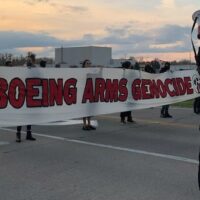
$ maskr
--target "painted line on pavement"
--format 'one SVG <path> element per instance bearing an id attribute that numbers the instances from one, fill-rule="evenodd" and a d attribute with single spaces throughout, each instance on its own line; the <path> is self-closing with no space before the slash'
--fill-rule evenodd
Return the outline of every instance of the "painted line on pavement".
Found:
<path id="1" fill-rule="evenodd" d="M 142 150 L 128 148 L 116 146 L 111 145 L 107 145 L 103 144 L 90 142 L 79 140 L 72 139 L 61 137 L 49 135 L 37 133 L 33 133 L 33 135 L 34 135 L 47 138 L 58 140 L 65 141 L 73 143 L 81 144 L 98 147 L 115 150 L 127 152 L 132 153 L 141 154 L 151 156 L 168 159 L 177 161 L 184 162 L 192 164 L 198 164 L 200 163 L 196 160 L 183 157 L 171 155 L 164 154 L 151 152 L 146 151 Z M 6 128 L 0 128 L 2 130 L 8 131 L 11 132 L 16 132 L 15 130 Z M 24 131 L 22 131 L 22 133 L 27 133 Z"/>
<path id="2" fill-rule="evenodd" d="M 0 146 L 3 145 L 7 145 L 11 143 L 4 141 L 0 141 Z"/>
<path id="3" fill-rule="evenodd" d="M 189 124 L 177 123 L 172 121 L 170 122 L 166 122 L 159 120 L 153 120 L 134 118 L 133 116 L 133 120 L 137 122 L 135 123 L 140 122 L 152 124 L 158 124 L 170 126 L 176 127 L 187 128 L 193 128 L 198 130 L 199 129 L 199 125 L 197 124 L 198 125 Z M 120 121 L 120 117 L 108 115 L 101 115 L 103 116 L 98 116 L 99 119 L 109 119 L 117 121 Z"/>

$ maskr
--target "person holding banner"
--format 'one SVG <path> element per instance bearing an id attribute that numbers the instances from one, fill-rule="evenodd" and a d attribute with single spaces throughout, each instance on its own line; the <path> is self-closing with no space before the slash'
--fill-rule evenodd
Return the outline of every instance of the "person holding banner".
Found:
<path id="1" fill-rule="evenodd" d="M 155 73 L 153 74 L 157 73 L 155 71 L 150 63 L 147 63 L 145 66 L 144 71 L 148 73 Z"/>
<path id="2" fill-rule="evenodd" d="M 41 60 L 40 63 L 40 67 L 45 68 L 46 68 L 46 61 L 45 60 Z"/>
<path id="3" fill-rule="evenodd" d="M 28 56 L 27 63 L 24 65 L 27 66 L 29 68 L 36 67 L 36 61 L 35 54 L 30 53 Z M 32 135 L 31 129 L 31 125 L 27 125 L 27 131 L 26 140 L 34 141 L 36 140 Z M 21 132 L 22 126 L 17 126 L 16 141 L 16 142 L 20 143 L 21 141 Z"/>
<path id="4" fill-rule="evenodd" d="M 127 122 L 134 123 L 136 122 L 132 119 L 131 111 L 125 111 L 127 112 L 122 112 L 120 113 L 121 123 L 126 124 L 125 118 L 127 117 Z M 132 66 L 130 61 L 126 61 L 122 63 L 122 68 L 125 69 L 132 69 Z"/>
<path id="5" fill-rule="evenodd" d="M 5 64 L 5 66 L 12 67 L 12 61 L 11 60 L 7 60 Z"/>
<path id="6" fill-rule="evenodd" d="M 164 105 L 163 107 L 162 105 L 160 117 L 163 118 L 171 118 L 173 117 L 169 114 L 168 109 L 169 111 L 169 105 Z M 170 70 L 170 63 L 168 62 L 167 61 L 162 69 L 161 67 L 160 73 L 162 73 L 166 72 Z"/>
<path id="7" fill-rule="evenodd" d="M 81 129 L 86 130 L 96 130 L 96 128 L 95 127 L 91 125 L 91 117 L 89 116 L 87 117 L 83 117 L 83 128 Z M 87 60 L 84 60 L 82 64 L 82 68 L 86 68 L 91 67 L 91 63 L 90 60 L 86 59 Z"/>

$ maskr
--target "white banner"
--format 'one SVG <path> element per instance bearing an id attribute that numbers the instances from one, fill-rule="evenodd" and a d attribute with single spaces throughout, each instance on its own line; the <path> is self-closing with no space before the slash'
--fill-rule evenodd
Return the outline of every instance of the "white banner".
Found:
<path id="1" fill-rule="evenodd" d="M 33 68 L 29 69 L 20 67 L 1 67 L 0 80 L 0 127 L 33 124 L 41 124 L 58 121 L 65 121 L 72 119 L 80 118 L 86 116 L 92 116 L 117 112 L 154 107 L 183 101 L 195 98 L 199 96 L 200 86 L 200 78 L 198 74 L 195 70 L 180 71 L 174 72 L 168 72 L 161 74 L 151 74 L 135 70 L 106 68 L 88 68 L 84 69 L 64 68 Z"/>

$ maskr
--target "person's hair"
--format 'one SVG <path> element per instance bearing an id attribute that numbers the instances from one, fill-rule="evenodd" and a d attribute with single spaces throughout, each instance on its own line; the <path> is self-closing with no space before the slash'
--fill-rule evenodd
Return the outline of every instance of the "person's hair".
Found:
<path id="1" fill-rule="evenodd" d="M 82 64 L 82 68 L 84 68 L 87 62 L 91 60 L 87 59 L 85 60 L 84 60 Z"/>
<path id="2" fill-rule="evenodd" d="M 126 61 L 122 63 L 122 67 L 128 69 L 126 68 L 130 68 L 131 64 L 131 62 L 130 61 Z"/>
<path id="3" fill-rule="evenodd" d="M 12 64 L 13 63 L 9 60 L 8 59 L 5 63 L 5 66 L 11 66 Z"/>
<path id="4" fill-rule="evenodd" d="M 28 57 L 27 61 L 26 65 L 27 63 L 27 66 L 31 67 L 32 65 L 32 59 L 31 61 L 30 57 Z"/>
<path id="5" fill-rule="evenodd" d="M 170 69 L 170 63 L 168 62 L 166 62 L 164 66 L 166 69 Z"/>
<path id="6" fill-rule="evenodd" d="M 41 67 L 45 68 L 46 66 L 46 61 L 45 60 L 41 60 L 40 63 L 40 67 Z"/>
<path id="7" fill-rule="evenodd" d="M 145 66 L 145 68 L 144 68 L 146 72 L 149 72 L 151 68 L 151 64 L 149 63 L 148 62 Z"/>
<path id="8" fill-rule="evenodd" d="M 36 55 L 32 53 L 29 53 L 28 58 L 28 59 L 35 60 L 36 59 Z"/>
<path id="9" fill-rule="evenodd" d="M 147 63 L 145 66 L 144 71 L 150 73 L 155 73 L 155 71 L 150 63 Z"/>
<path id="10" fill-rule="evenodd" d="M 166 62 L 165 65 L 166 66 L 170 66 L 170 62 Z"/>

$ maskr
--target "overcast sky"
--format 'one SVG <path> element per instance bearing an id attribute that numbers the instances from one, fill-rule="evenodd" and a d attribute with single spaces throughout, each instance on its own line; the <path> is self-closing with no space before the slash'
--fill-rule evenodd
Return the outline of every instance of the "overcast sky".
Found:
<path id="1" fill-rule="evenodd" d="M 0 53 L 7 52 L 13 52 L 14 54 L 25 53 L 30 50 L 41 56 L 45 55 L 54 56 L 54 48 L 62 46 L 87 46 L 92 45 L 105 46 L 109 46 L 113 48 L 113 57 L 116 58 L 140 55 L 148 57 L 154 56 L 166 59 L 179 59 L 184 58 L 189 59 L 189 53 L 192 49 L 190 39 L 191 26 L 193 22 L 191 17 L 194 11 L 200 9 L 200 0 L 105 0 L 12 0 L 2 0 L 0 7 Z"/>

